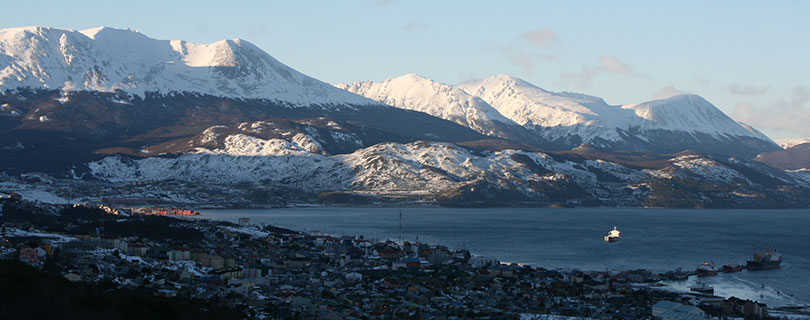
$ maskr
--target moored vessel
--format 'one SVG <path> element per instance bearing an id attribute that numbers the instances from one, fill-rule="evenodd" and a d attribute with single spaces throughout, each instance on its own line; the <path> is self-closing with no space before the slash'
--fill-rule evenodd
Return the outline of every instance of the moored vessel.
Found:
<path id="1" fill-rule="evenodd" d="M 748 270 L 763 270 L 776 269 L 781 267 L 782 258 L 780 254 L 776 252 L 774 248 L 769 248 L 765 247 L 762 251 L 758 252 L 755 250 L 753 253 L 751 260 L 747 261 L 746 265 Z"/>
<path id="2" fill-rule="evenodd" d="M 621 231 L 618 230 L 616 226 L 614 226 L 613 230 L 609 231 L 608 236 L 607 234 L 604 238 L 605 242 L 615 242 L 619 240 L 620 238 Z"/>
<path id="3" fill-rule="evenodd" d="M 726 264 L 722 266 L 722 272 L 725 273 L 729 273 L 738 272 L 743 270 L 744 266 L 739 264 Z"/>
<path id="4" fill-rule="evenodd" d="M 714 291 L 713 287 L 709 286 L 705 283 L 701 283 L 700 285 L 697 285 L 690 287 L 690 291 L 707 294 L 712 294 L 715 292 Z"/>
<path id="5" fill-rule="evenodd" d="M 719 271 L 713 263 L 704 262 L 697 267 L 696 271 L 697 275 L 701 277 L 704 276 L 708 276 L 717 275 Z"/>

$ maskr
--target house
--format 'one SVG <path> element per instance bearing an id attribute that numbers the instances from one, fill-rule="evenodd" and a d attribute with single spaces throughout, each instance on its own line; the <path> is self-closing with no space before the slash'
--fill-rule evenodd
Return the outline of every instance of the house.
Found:
<path id="1" fill-rule="evenodd" d="M 431 264 L 429 262 L 416 257 L 409 257 L 392 262 L 392 270 L 396 270 L 405 268 L 410 269 L 422 269 L 427 267 Z"/>
<path id="2" fill-rule="evenodd" d="M 258 264 L 253 264 L 244 269 L 244 273 L 245 277 L 250 279 L 259 278 L 263 278 L 268 276 L 271 274 L 271 270 L 269 266 Z"/>
<path id="3" fill-rule="evenodd" d="M 652 313 L 655 318 L 665 320 L 680 320 L 703 319 L 708 318 L 704 311 L 694 306 L 686 305 L 671 301 L 663 300 L 652 306 Z"/>
<path id="4" fill-rule="evenodd" d="M 221 256 L 217 255 L 213 255 L 207 254 L 203 252 L 194 252 L 190 254 L 190 258 L 195 261 L 199 262 L 201 264 L 205 267 L 210 267 L 216 269 L 220 269 L 225 267 L 225 259 Z"/>
<path id="5" fill-rule="evenodd" d="M 128 242 L 124 241 L 117 237 L 103 236 L 102 235 L 101 240 L 102 245 L 104 248 L 113 249 L 117 249 L 121 250 L 125 252 L 129 252 L 128 249 Z"/>
<path id="6" fill-rule="evenodd" d="M 734 297 L 731 297 L 724 301 L 724 311 L 726 314 L 737 315 L 741 315 L 747 319 L 752 318 L 763 318 L 766 314 L 766 310 L 767 306 L 764 304 L 749 300 L 745 300 Z"/>
<path id="7" fill-rule="evenodd" d="M 243 269 L 240 267 L 234 267 L 232 268 L 222 268 L 211 271 L 208 275 L 215 275 L 219 276 L 219 279 L 239 279 L 243 277 Z"/>
<path id="8" fill-rule="evenodd" d="M 168 254 L 169 260 L 191 260 L 191 254 L 190 250 L 181 248 L 172 248 L 174 249 L 168 251 Z"/>
<path id="9" fill-rule="evenodd" d="M 20 252 L 19 257 L 20 261 L 31 264 L 38 264 L 39 262 L 39 254 L 37 250 L 33 248 L 24 248 L 20 250 Z"/>
<path id="10" fill-rule="evenodd" d="M 150 248 L 149 246 L 142 243 L 129 243 L 127 247 L 128 249 L 127 251 L 128 255 L 135 256 L 144 256 Z"/>
<path id="11" fill-rule="evenodd" d="M 469 264 L 474 268 L 483 268 L 492 265 L 499 265 L 500 261 L 496 259 L 492 258 L 479 256 L 474 256 L 476 257 L 471 257 L 469 260 Z"/>
<path id="12" fill-rule="evenodd" d="M 225 266 L 225 261 L 223 257 L 216 255 L 206 255 L 206 258 L 202 261 L 203 266 L 207 266 L 213 268 L 224 268 Z"/>
<path id="13" fill-rule="evenodd" d="M 389 246 L 387 246 L 382 249 L 378 250 L 378 254 L 381 258 L 391 260 L 397 259 L 399 257 L 400 253 L 401 252 L 397 249 Z"/>

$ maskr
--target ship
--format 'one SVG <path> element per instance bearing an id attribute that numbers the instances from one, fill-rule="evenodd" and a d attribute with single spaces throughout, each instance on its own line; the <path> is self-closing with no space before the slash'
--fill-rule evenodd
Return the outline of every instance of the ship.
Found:
<path id="1" fill-rule="evenodd" d="M 699 277 L 717 275 L 719 271 L 713 263 L 704 262 L 697 267 L 696 272 Z"/>
<path id="2" fill-rule="evenodd" d="M 739 264 L 726 264 L 722 266 L 722 272 L 725 273 L 729 273 L 738 272 L 743 270 L 744 266 Z"/>
<path id="3" fill-rule="evenodd" d="M 618 230 L 616 226 L 614 226 L 613 230 L 609 231 L 608 236 L 607 234 L 604 238 L 605 242 L 615 242 L 619 240 L 620 238 L 621 231 Z"/>
<path id="4" fill-rule="evenodd" d="M 706 294 L 713 294 L 714 292 L 714 288 L 710 286 L 709 286 L 705 283 L 701 283 L 700 285 L 696 285 L 689 288 L 690 290 L 691 291 Z"/>
<path id="5" fill-rule="evenodd" d="M 765 247 L 762 251 L 757 252 L 755 248 L 751 260 L 747 261 L 746 265 L 748 270 L 763 270 L 776 269 L 781 267 L 782 258 L 780 254 L 776 252 L 774 248 L 769 248 Z"/>

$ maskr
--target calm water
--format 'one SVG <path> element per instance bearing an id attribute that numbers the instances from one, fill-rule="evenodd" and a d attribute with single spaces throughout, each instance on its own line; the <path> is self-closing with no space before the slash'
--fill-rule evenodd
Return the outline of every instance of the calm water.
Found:
<path id="1" fill-rule="evenodd" d="M 641 268 L 663 271 L 677 268 L 692 269 L 704 261 L 714 261 L 718 266 L 727 263 L 743 263 L 752 254 L 752 245 L 775 245 L 784 257 L 783 268 L 771 271 L 743 272 L 701 279 L 714 286 L 717 295 L 749 298 L 773 305 L 810 304 L 810 210 L 698 210 L 599 208 L 569 209 L 498 208 L 476 209 L 429 208 L 402 208 L 402 236 L 405 240 L 444 244 L 451 248 L 465 248 L 478 255 L 495 257 L 502 261 L 522 263 L 548 268 L 576 268 L 586 270 L 616 270 Z M 234 221 L 241 217 L 249 217 L 252 223 L 267 223 L 304 231 L 318 231 L 335 234 L 359 235 L 379 239 L 399 239 L 399 208 L 368 208 L 318 207 L 312 208 L 272 209 L 202 210 L 202 217 Z M 607 245 L 602 238 L 615 225 L 622 231 L 621 241 Z M 672 285 L 685 290 L 695 279 Z"/>

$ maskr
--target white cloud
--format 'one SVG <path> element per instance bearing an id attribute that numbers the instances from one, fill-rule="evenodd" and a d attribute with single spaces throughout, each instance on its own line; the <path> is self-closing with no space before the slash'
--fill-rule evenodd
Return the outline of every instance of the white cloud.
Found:
<path id="1" fill-rule="evenodd" d="M 791 136 L 810 137 L 810 103 L 810 87 L 797 87 L 789 91 L 787 96 L 777 100 L 772 105 L 767 108 L 760 108 L 746 102 L 740 103 L 736 105 L 732 113 L 733 118 L 767 131 L 778 132 L 782 134 Z"/>
<path id="2" fill-rule="evenodd" d="M 767 91 L 771 88 L 767 86 L 762 87 L 750 86 L 746 86 L 738 84 L 733 84 L 729 86 L 729 92 L 736 95 L 758 95 Z"/>
<path id="3" fill-rule="evenodd" d="M 593 78 L 602 73 L 607 73 L 617 75 L 633 75 L 641 77 L 647 77 L 640 74 L 636 74 L 628 64 L 613 56 L 601 56 L 599 60 L 598 64 L 594 66 L 584 65 L 579 72 L 571 72 L 562 74 L 560 79 L 564 82 L 570 82 L 581 88 L 585 88 L 589 87 Z"/>
<path id="4" fill-rule="evenodd" d="M 557 55 L 554 53 L 561 42 L 559 37 L 554 30 L 548 27 L 543 27 L 518 35 L 510 44 L 505 46 L 499 45 L 495 46 L 508 61 L 515 65 L 520 67 L 526 74 L 531 74 L 536 64 L 547 61 L 553 61 L 557 59 Z"/>
<path id="5" fill-rule="evenodd" d="M 632 72 L 631 68 L 626 64 L 618 59 L 617 57 L 613 56 L 601 56 L 600 59 L 600 67 L 607 72 L 615 74 L 631 74 Z"/>
<path id="6" fill-rule="evenodd" d="M 675 96 L 685 94 L 690 94 L 691 92 L 681 90 L 677 88 L 673 85 L 668 85 L 653 94 L 651 97 L 656 100 L 669 98 Z"/>
<path id="7" fill-rule="evenodd" d="M 544 27 L 531 31 L 525 33 L 519 36 L 519 39 L 526 41 L 529 44 L 535 47 L 548 47 L 554 45 L 560 40 L 555 31 L 548 27 Z"/>

